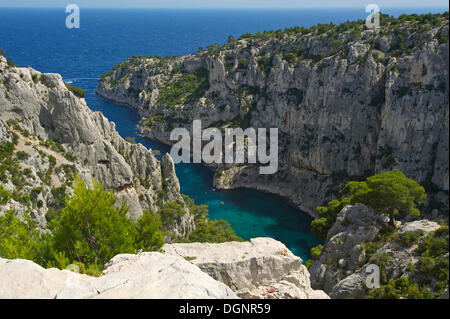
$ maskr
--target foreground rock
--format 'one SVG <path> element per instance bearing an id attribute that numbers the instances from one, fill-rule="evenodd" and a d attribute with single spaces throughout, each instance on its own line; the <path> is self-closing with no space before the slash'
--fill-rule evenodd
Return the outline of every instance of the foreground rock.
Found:
<path id="1" fill-rule="evenodd" d="M 45 269 L 28 260 L 12 260 L 0 259 L 0 298 L 55 298 L 59 299 L 76 298 L 111 298 L 115 299 L 130 298 L 161 298 L 166 299 L 189 298 L 238 298 L 231 289 L 208 276 L 197 267 L 180 257 L 160 254 L 155 252 L 136 255 L 119 255 L 113 258 L 107 265 L 103 275 L 97 278 L 79 274 L 67 270 Z"/>
<path id="2" fill-rule="evenodd" d="M 179 244 L 166 244 L 163 248 L 165 255 L 181 256 L 196 265 L 213 278 L 223 283 L 232 289 L 240 298 L 278 298 L 321 299 L 329 298 L 323 291 L 311 289 L 309 273 L 299 257 L 293 255 L 282 243 L 270 238 L 256 238 L 246 242 L 231 242 L 216 244 L 195 243 Z"/>

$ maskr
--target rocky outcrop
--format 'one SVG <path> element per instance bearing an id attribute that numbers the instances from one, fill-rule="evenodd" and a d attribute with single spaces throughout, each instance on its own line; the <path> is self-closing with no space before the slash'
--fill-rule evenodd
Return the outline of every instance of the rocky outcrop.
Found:
<path id="1" fill-rule="evenodd" d="M 92 277 L 67 270 L 46 269 L 28 260 L 9 260 L 0 258 L 0 298 L 156 298 L 181 298 L 185 299 L 206 298 L 241 298 L 252 299 L 256 298 L 279 299 L 326 299 L 330 298 L 321 290 L 313 290 L 310 285 L 309 274 L 301 259 L 293 255 L 282 243 L 270 238 L 256 238 L 246 242 L 232 242 L 217 244 L 200 243 L 178 244 L 165 244 L 162 253 L 154 252 L 135 255 L 127 254 L 118 255 L 108 262 L 100 277 Z M 67 267 L 76 271 L 76 267 Z"/>
<path id="2" fill-rule="evenodd" d="M 229 287 L 241 298 L 257 298 L 284 299 L 288 298 L 309 299 L 325 299 L 329 297 L 322 291 L 312 289 L 310 285 L 309 273 L 299 257 L 293 255 L 282 243 L 270 238 L 254 238 L 247 242 L 230 242 L 218 244 L 195 243 L 181 244 L 165 244 L 163 250 L 166 255 L 180 256 L 188 260 L 213 278 L 223 283 Z"/>
<path id="3" fill-rule="evenodd" d="M 410 21 L 387 24 L 376 30 L 361 30 L 362 25 L 339 29 L 330 25 L 326 34 L 317 29 L 292 29 L 285 32 L 251 36 L 245 35 L 222 46 L 210 46 L 208 50 L 178 58 L 134 57 L 120 64 L 103 76 L 96 92 L 109 99 L 138 108 L 142 116 L 141 133 L 169 144 L 169 131 L 178 126 L 191 128 L 192 120 L 201 118 L 203 127 L 279 128 L 279 168 L 276 174 L 269 176 L 260 175 L 254 165 L 220 165 L 215 176 L 215 187 L 220 188 L 250 187 L 282 195 L 289 199 L 301 209 L 315 216 L 315 208 L 334 197 L 344 182 L 392 169 L 399 169 L 412 179 L 448 191 L 449 187 L 448 152 L 449 148 L 448 67 L 448 16 L 441 16 L 439 22 L 428 25 Z M 189 92 L 183 80 L 193 84 Z"/>
<path id="4" fill-rule="evenodd" d="M 9 67 L 4 57 L 0 56 L 0 142 L 14 142 L 14 153 L 21 152 L 23 158 L 19 162 L 19 172 L 28 169 L 32 171 L 25 174 L 25 182 L 19 186 L 22 193 L 39 197 L 36 201 L 31 202 L 36 221 L 43 227 L 48 207 L 52 202 L 51 194 L 53 189 L 66 185 L 70 188 L 70 174 L 76 172 L 90 184 L 92 176 L 99 180 L 106 188 L 114 190 L 120 202 L 126 199 L 130 218 L 137 219 L 146 209 L 156 212 L 160 203 L 176 200 L 184 202 L 179 190 L 179 182 L 169 155 L 164 156 L 162 165 L 155 157 L 152 152 L 140 144 L 135 144 L 125 141 L 115 129 L 115 124 L 109 121 L 99 112 L 94 112 L 89 109 L 84 99 L 77 97 L 66 87 L 59 74 L 43 74 L 31 68 Z M 194 228 L 193 218 L 188 212 L 172 226 L 175 237 L 186 237 Z M 20 189 L 11 182 L 12 176 L 10 171 L 8 176 L 3 177 L 2 184 L 11 191 Z M 2 211 L 12 208 L 21 211 L 20 205 L 11 201 L 2 207 Z M 38 194 L 32 194 L 33 190 L 39 189 Z"/>
<path id="5" fill-rule="evenodd" d="M 332 292 L 335 285 L 343 279 L 352 274 L 364 264 L 366 258 L 364 250 L 360 245 L 367 244 L 373 241 L 381 228 L 387 224 L 387 219 L 374 213 L 373 210 L 361 204 L 345 206 L 338 215 L 335 223 L 328 233 L 326 242 L 319 260 L 309 268 L 314 289 L 322 289 L 328 293 Z"/>
<path id="6" fill-rule="evenodd" d="M 107 265 L 101 277 L 90 277 L 67 270 L 45 269 L 28 260 L 12 260 L 0 259 L 0 299 L 78 299 L 83 298 L 104 299 L 139 299 L 143 298 L 176 299 L 237 298 L 231 289 L 208 276 L 197 267 L 180 257 L 160 254 L 155 252 L 136 255 L 119 255 L 113 258 Z"/>
<path id="7" fill-rule="evenodd" d="M 405 223 L 397 222 L 398 234 L 385 242 L 381 242 L 370 257 L 366 255 L 367 247 L 371 244 L 376 244 L 378 232 L 388 225 L 388 218 L 374 213 L 373 210 L 361 204 L 345 206 L 338 215 L 335 223 L 328 233 L 326 242 L 318 260 L 313 263 L 309 269 L 311 276 L 311 281 L 313 289 L 322 289 L 333 298 L 362 298 L 367 296 L 366 277 L 373 272 L 369 265 L 380 264 L 379 260 L 383 260 L 383 270 L 388 279 L 398 278 L 403 276 L 417 281 L 416 275 L 411 272 L 411 268 L 418 268 L 419 256 L 417 252 L 417 243 L 405 245 L 397 237 L 406 232 L 420 232 L 419 238 L 425 236 L 430 232 L 435 231 L 441 227 L 438 223 L 424 219 Z"/>

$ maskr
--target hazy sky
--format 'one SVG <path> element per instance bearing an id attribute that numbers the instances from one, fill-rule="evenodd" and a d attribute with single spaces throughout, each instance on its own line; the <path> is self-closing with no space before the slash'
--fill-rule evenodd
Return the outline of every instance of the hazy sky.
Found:
<path id="1" fill-rule="evenodd" d="M 137 7 L 141 8 L 145 7 L 152 8 L 292 8 L 296 7 L 300 8 L 311 7 L 364 7 L 370 3 L 375 3 L 381 7 L 444 7 L 448 8 L 448 0 L 428 0 L 424 2 L 423 0 L 369 0 L 365 1 L 357 0 L 263 0 L 0 0 L 0 6 L 17 7 L 61 7 L 71 3 L 77 4 L 81 7 Z"/>

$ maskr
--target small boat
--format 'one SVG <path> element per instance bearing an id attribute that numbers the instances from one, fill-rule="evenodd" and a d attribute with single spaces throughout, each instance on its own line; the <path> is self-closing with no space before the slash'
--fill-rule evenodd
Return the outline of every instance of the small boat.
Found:
<path id="1" fill-rule="evenodd" d="M 223 201 L 219 202 L 223 205 L 224 205 L 224 202 Z"/>

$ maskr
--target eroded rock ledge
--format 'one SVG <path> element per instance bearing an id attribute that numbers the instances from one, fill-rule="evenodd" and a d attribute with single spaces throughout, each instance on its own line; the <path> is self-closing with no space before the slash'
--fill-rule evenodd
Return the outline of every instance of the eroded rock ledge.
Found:
<path id="1" fill-rule="evenodd" d="M 92 277 L 71 272 L 67 270 L 45 269 L 28 260 L 12 260 L 0 259 L 0 298 L 212 298 L 299 298 L 304 299 L 329 298 L 323 291 L 311 289 L 308 272 L 301 259 L 293 255 L 282 243 L 270 238 L 256 238 L 246 242 L 231 242 L 219 244 L 192 243 L 188 244 L 167 244 L 163 247 L 164 253 L 152 252 L 135 255 L 123 254 L 114 257 L 106 266 L 101 277 Z"/>
<path id="2" fill-rule="evenodd" d="M 137 255 L 119 255 L 113 258 L 107 265 L 103 275 L 97 278 L 79 274 L 67 270 L 45 269 L 28 260 L 12 260 L 0 259 L 0 298 L 39 298 L 48 299 L 111 298 L 115 299 L 130 298 L 165 298 L 169 299 L 186 298 L 238 298 L 228 287 L 205 274 L 197 267 L 180 257 L 165 255 L 154 252 Z"/>
<path id="3" fill-rule="evenodd" d="M 329 298 L 322 290 L 312 290 L 310 283 L 309 272 L 303 264 L 301 258 L 294 255 L 282 243 L 270 238 L 255 238 L 245 242 L 230 242 L 218 244 L 191 243 L 183 244 L 166 244 L 163 248 L 165 254 L 180 256 L 189 260 L 213 278 L 227 285 L 241 298 L 302 299 L 324 299 Z"/>
<path id="4" fill-rule="evenodd" d="M 388 225 L 388 217 L 377 214 L 370 208 L 361 204 L 345 206 L 339 213 L 335 223 L 328 232 L 327 239 L 319 259 L 313 263 L 309 269 L 311 276 L 312 288 L 317 289 L 322 289 L 334 299 L 351 298 L 366 298 L 369 291 L 366 287 L 365 282 L 367 275 L 365 269 L 370 264 L 380 264 L 379 258 L 383 258 L 387 261 L 383 269 L 388 279 L 405 277 L 415 282 L 431 278 L 431 274 L 421 274 L 413 269 L 420 269 L 420 255 L 417 250 L 418 246 L 426 235 L 441 228 L 441 225 L 434 221 L 423 219 L 406 222 L 396 221 L 396 227 L 399 235 L 408 232 L 419 232 L 416 242 L 407 244 L 401 242 L 401 238 L 395 237 L 385 243 L 381 242 L 373 253 L 369 257 L 367 246 L 376 242 L 377 236 Z M 448 259 L 448 254 L 442 258 Z M 437 282 L 431 279 L 432 284 Z"/>

